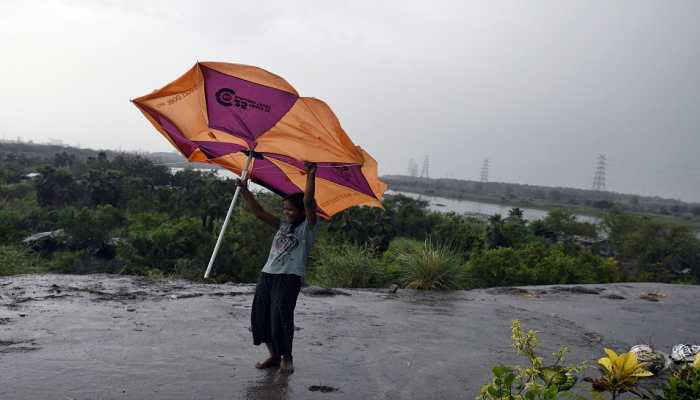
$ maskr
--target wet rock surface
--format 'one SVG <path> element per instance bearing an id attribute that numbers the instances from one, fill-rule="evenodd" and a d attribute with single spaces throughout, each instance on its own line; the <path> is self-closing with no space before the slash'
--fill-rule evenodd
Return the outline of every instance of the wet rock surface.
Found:
<path id="1" fill-rule="evenodd" d="M 444 293 L 419 293 L 404 288 L 395 292 L 346 289 L 319 295 L 316 289 L 303 291 L 296 308 L 295 373 L 288 377 L 271 370 L 258 371 L 252 366 L 265 355 L 262 347 L 253 346 L 249 331 L 250 307 L 254 285 L 208 285 L 177 281 L 153 281 L 138 277 L 101 275 L 25 275 L 0 278 L 0 399 L 352 399 L 473 399 L 481 385 L 490 378 L 490 368 L 497 363 L 523 363 L 510 347 L 510 320 L 520 318 L 525 328 L 539 331 L 544 355 L 564 344 L 571 348 L 570 360 L 594 360 L 601 356 L 603 346 L 624 350 L 637 343 L 648 343 L 667 353 L 676 342 L 699 341 L 700 321 L 694 316 L 700 303 L 700 286 L 668 285 L 651 283 L 502 288 Z M 654 302 L 639 297 L 648 293 L 656 294 Z"/>

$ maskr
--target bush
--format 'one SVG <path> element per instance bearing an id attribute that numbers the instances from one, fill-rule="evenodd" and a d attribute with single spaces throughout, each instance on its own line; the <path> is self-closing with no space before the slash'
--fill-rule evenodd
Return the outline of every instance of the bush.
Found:
<path id="1" fill-rule="evenodd" d="M 202 250 L 201 243 L 209 243 L 208 237 L 197 220 L 192 218 L 176 219 L 172 220 L 161 214 L 139 214 L 132 218 L 125 241 L 118 245 L 118 258 L 127 264 L 127 272 L 140 273 L 152 268 L 157 268 L 167 274 L 173 274 L 176 269 L 176 265 L 180 265 L 179 272 L 183 271 L 183 260 L 198 260 L 200 265 L 206 266 L 205 261 L 206 257 Z"/>
<path id="2" fill-rule="evenodd" d="M 0 248 L 0 276 L 20 274 L 45 272 L 46 268 L 41 263 L 39 258 L 30 250 L 26 247 L 21 245 L 2 245 Z"/>
<path id="3" fill-rule="evenodd" d="M 318 243 L 313 253 L 313 260 L 308 279 L 310 283 L 326 287 L 366 288 L 384 286 L 387 281 L 387 276 L 380 262 L 375 256 L 374 250 L 365 245 L 347 243 L 336 245 L 325 243 Z"/>
<path id="4" fill-rule="evenodd" d="M 593 255 L 590 251 L 572 243 L 566 244 L 549 245 L 544 242 L 532 242 L 522 248 L 516 249 L 507 247 L 487 250 L 474 254 L 466 266 L 467 286 L 471 288 L 516 285 L 559 284 L 590 283 L 601 283 L 617 281 L 621 275 L 618 264 L 611 258 L 606 259 Z"/>
<path id="5" fill-rule="evenodd" d="M 108 262 L 98 258 L 93 257 L 87 249 L 75 251 L 58 251 L 53 253 L 50 259 L 45 262 L 47 269 L 52 272 L 76 274 L 101 273 L 118 273 L 123 271 L 118 263 L 112 261 Z"/>
<path id="6" fill-rule="evenodd" d="M 466 266 L 466 286 L 470 288 L 501 286 L 517 284 L 528 284 L 533 280 L 532 276 L 533 272 L 528 270 L 522 263 L 515 250 L 508 247 L 501 247 L 480 252 L 473 254 Z"/>
<path id="7" fill-rule="evenodd" d="M 666 400 L 700 399 L 700 368 L 695 368 L 687 366 L 674 372 L 669 378 L 662 388 L 663 396 L 661 399 Z"/>
<path id="8" fill-rule="evenodd" d="M 395 257 L 402 275 L 402 280 L 406 287 L 421 290 L 450 290 L 459 288 L 463 280 L 462 265 L 462 258 L 451 246 L 435 243 L 428 238 L 417 251 L 412 250 L 401 254 Z"/>
<path id="9" fill-rule="evenodd" d="M 439 214 L 437 220 L 430 233 L 431 238 L 437 242 L 447 244 L 459 252 L 466 261 L 471 250 L 481 246 L 483 242 L 483 238 L 486 228 L 484 223 L 479 219 L 461 216 L 454 213 L 448 213 L 446 214 Z"/>
<path id="10" fill-rule="evenodd" d="M 700 241 L 689 227 L 685 226 L 662 223 L 648 218 L 625 213 L 618 209 L 614 209 L 604 216 L 603 223 L 616 256 L 626 262 L 633 267 L 626 271 L 626 279 L 630 280 L 672 282 L 677 281 L 700 281 Z"/>
<path id="11" fill-rule="evenodd" d="M 105 258 L 114 258 L 113 250 L 107 251 L 113 233 L 124 224 L 125 218 L 119 210 L 110 205 L 101 205 L 93 210 L 83 207 L 80 208 L 68 207 L 61 209 L 58 213 L 58 226 L 64 229 L 69 238 L 68 245 L 72 250 L 87 250 L 94 255 L 105 255 Z"/>
<path id="12" fill-rule="evenodd" d="M 18 242 L 24 238 L 32 234 L 32 226 L 36 225 L 37 215 L 40 211 L 34 199 L 24 198 L 26 199 L 12 201 L 5 203 L 0 202 L 0 242 L 5 243 Z"/>

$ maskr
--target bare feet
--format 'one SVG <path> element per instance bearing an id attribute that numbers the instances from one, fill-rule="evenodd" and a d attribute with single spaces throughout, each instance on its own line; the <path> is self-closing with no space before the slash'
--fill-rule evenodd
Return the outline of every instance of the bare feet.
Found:
<path id="1" fill-rule="evenodd" d="M 269 358 L 264 361 L 256 363 L 255 367 L 258 369 L 264 369 L 272 367 L 275 367 L 280 365 L 281 358 L 279 356 L 275 357 L 276 356 L 270 356 Z"/>
<path id="2" fill-rule="evenodd" d="M 288 359 L 283 358 L 281 361 L 280 368 L 280 373 L 288 374 L 292 374 L 294 372 L 294 368 L 293 361 Z"/>

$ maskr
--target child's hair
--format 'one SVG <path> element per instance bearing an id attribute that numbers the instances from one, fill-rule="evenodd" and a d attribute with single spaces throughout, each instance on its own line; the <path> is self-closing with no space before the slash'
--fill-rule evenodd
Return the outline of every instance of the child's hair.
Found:
<path id="1" fill-rule="evenodd" d="M 290 204 L 299 210 L 304 214 L 305 214 L 304 200 L 304 194 L 300 192 L 296 193 L 294 193 L 289 195 L 284 198 L 285 201 L 289 201 Z"/>

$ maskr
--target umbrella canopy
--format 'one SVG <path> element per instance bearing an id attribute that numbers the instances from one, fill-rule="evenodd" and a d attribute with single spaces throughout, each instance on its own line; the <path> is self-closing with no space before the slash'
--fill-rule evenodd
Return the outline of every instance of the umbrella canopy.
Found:
<path id="1" fill-rule="evenodd" d="M 254 182 L 282 196 L 303 191 L 305 185 L 304 162 L 317 162 L 316 197 L 319 213 L 326 218 L 356 204 L 381 207 L 380 200 L 387 186 L 378 178 L 376 161 L 366 152 L 351 141 L 328 105 L 318 99 L 300 96 L 294 88 L 282 78 L 260 68 L 245 65 L 215 62 L 199 62 L 180 78 L 152 93 L 132 100 L 149 121 L 190 161 L 218 164 L 240 175 L 248 157 L 253 152 L 247 176 Z"/>

